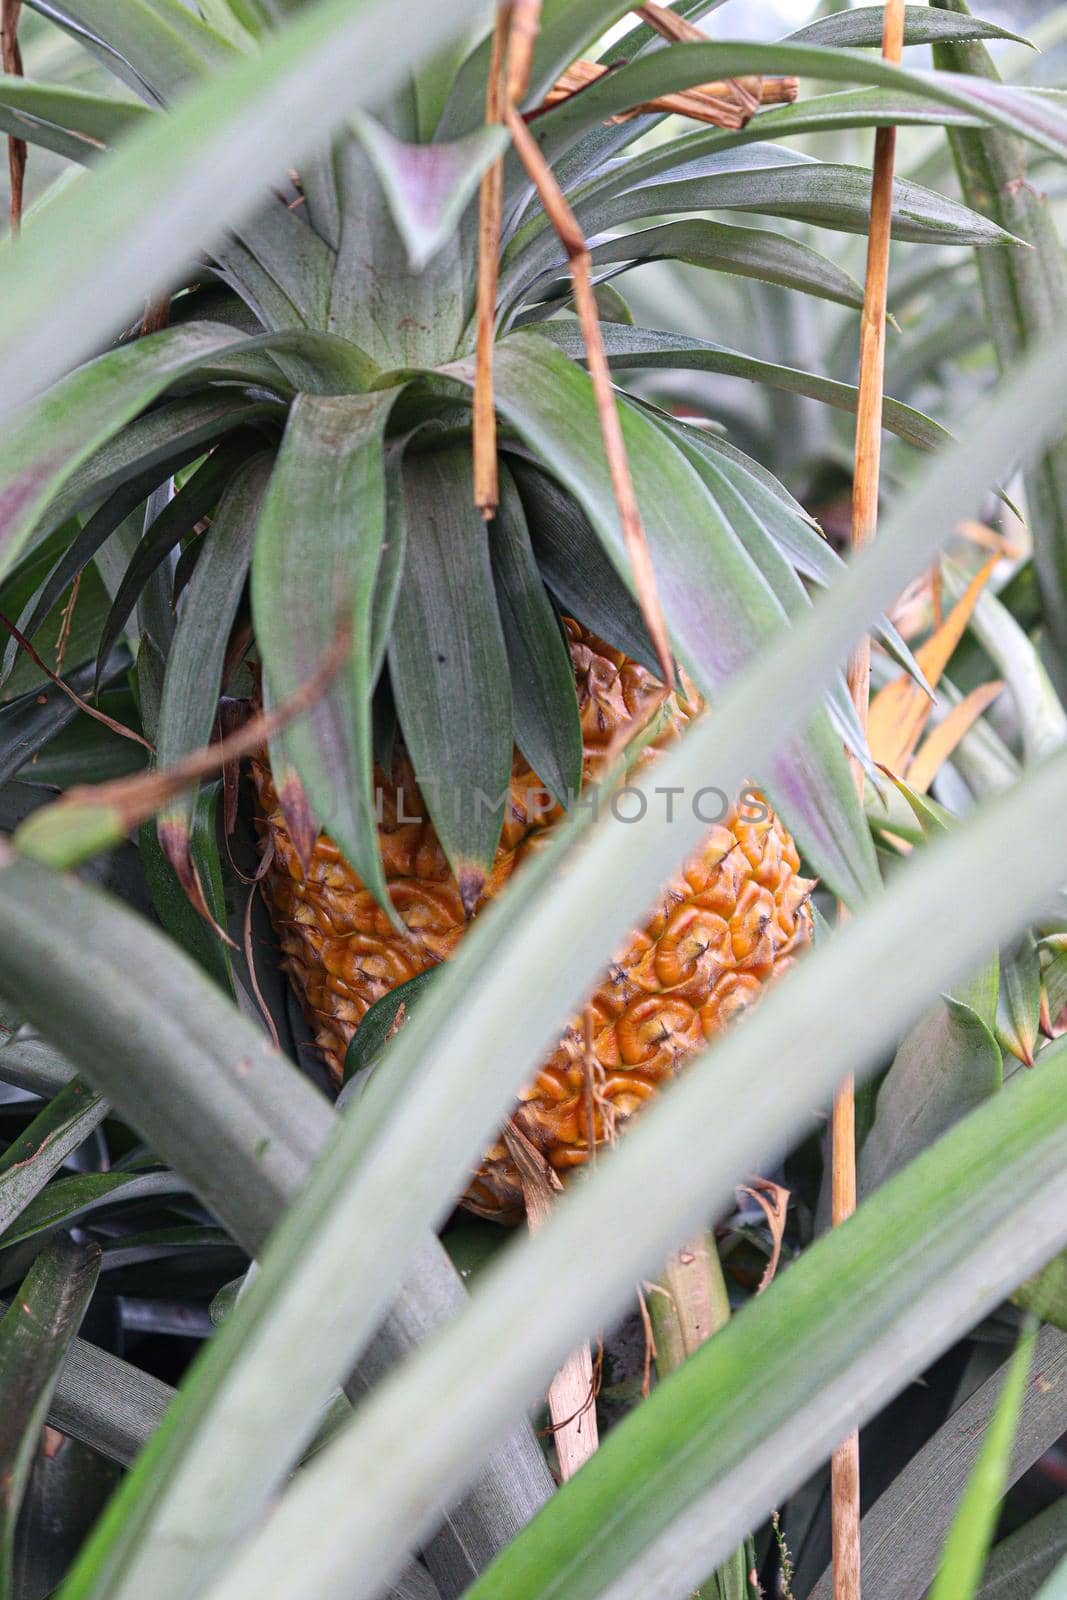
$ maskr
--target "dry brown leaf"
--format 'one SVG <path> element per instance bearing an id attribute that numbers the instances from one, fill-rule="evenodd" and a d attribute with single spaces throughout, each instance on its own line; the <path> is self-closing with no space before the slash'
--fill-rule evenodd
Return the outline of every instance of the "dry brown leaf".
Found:
<path id="1" fill-rule="evenodd" d="M 953 708 L 939 725 L 933 728 L 913 758 L 907 772 L 907 784 L 916 793 L 925 794 L 942 765 L 948 760 L 967 731 L 999 695 L 1004 686 L 1003 680 L 995 680 L 978 686 Z"/>
<path id="2" fill-rule="evenodd" d="M 881 690 L 869 707 L 868 740 L 873 759 L 895 772 L 904 773 L 930 716 L 932 703 L 924 691 L 905 673 Z M 935 688 L 961 638 L 980 595 L 999 557 L 991 557 L 970 582 L 965 592 L 941 625 L 915 653 L 916 660 L 931 688 Z"/>

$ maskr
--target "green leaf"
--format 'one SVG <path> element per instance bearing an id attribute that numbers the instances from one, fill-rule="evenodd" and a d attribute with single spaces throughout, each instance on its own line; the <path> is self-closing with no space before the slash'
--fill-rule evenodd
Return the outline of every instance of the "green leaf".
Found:
<path id="1" fill-rule="evenodd" d="M 251 1253 L 260 1250 L 267 1232 L 302 1185 L 334 1122 L 328 1105 L 198 973 L 187 959 L 148 925 L 97 893 L 22 864 L 0 871 L 0 895 L 15 918 L 4 925 L 28 967 L 5 963 L 0 980 L 74 1047 L 81 1065 L 89 1064 L 127 1121 L 166 1159 L 176 1159 L 197 1191 Z M 534 1440 L 514 1435 L 496 1451 L 469 1504 L 452 1512 L 448 1529 L 431 1542 L 438 1558 L 469 1574 L 469 1561 L 487 1558 L 545 1497 L 545 1472 Z M 372 1365 L 397 1359 L 434 1326 L 454 1314 L 463 1293 L 437 1242 L 427 1234 L 417 1246 L 399 1303 L 378 1329 Z M 74 1401 L 97 1434 L 107 1423 L 92 1406 L 91 1370 Z M 220 1533 L 232 1537 L 235 1504 L 227 1498 L 217 1503 Z M 84 1026 L 89 994 L 95 996 L 91 1029 Z M 65 927 L 78 931 L 65 941 L 56 934 Z M 127 1427 L 124 1449 L 135 1448 Z"/>
<path id="2" fill-rule="evenodd" d="M 69 160 L 85 164 L 97 158 L 102 150 L 142 124 L 149 113 L 143 105 L 65 85 L 37 82 L 5 75 L 0 81 L 0 131 L 51 150 Z"/>
<path id="3" fill-rule="evenodd" d="M 849 233 L 867 233 L 870 213 L 870 174 L 863 168 L 812 160 L 798 160 L 794 154 L 771 146 L 686 161 L 675 176 L 668 172 L 659 182 L 643 182 L 614 194 L 607 209 L 614 224 L 672 212 L 730 209 L 780 217 Z M 898 240 L 914 243 L 986 246 L 1013 242 L 1013 236 L 977 212 L 906 179 L 896 179 L 893 186 L 892 234 Z M 577 214 L 582 224 L 593 229 L 601 226 L 601 208 L 579 206 Z M 783 165 L 782 156 L 788 153 L 791 159 Z"/>
<path id="4" fill-rule="evenodd" d="M 78 714 L 75 702 L 57 686 L 50 684 L 46 689 L 34 690 L 0 708 L 0 783 L 6 783 L 56 737 Z M 83 697 L 92 691 L 95 674 L 93 663 L 87 663 L 64 679 L 73 691 Z M 103 675 L 106 682 L 129 666 L 128 652 L 123 649 L 112 656 Z"/>
<path id="5" fill-rule="evenodd" d="M 1033 1066 L 1035 1048 L 1040 1036 L 1041 972 L 1037 948 L 1032 933 L 1026 932 L 1013 950 L 1001 960 L 1000 995 L 996 1023 L 997 1035 L 1003 1047 L 1027 1066 Z"/>
<path id="6" fill-rule="evenodd" d="M 193 904 L 161 846 L 154 822 L 145 822 L 138 832 L 137 843 L 151 901 L 161 924 L 177 945 L 194 959 L 229 996 L 235 994 L 230 953 Z M 217 834 L 219 784 L 201 789 L 196 798 L 190 835 L 191 856 L 209 912 L 218 926 L 226 926 L 227 910 Z"/>
<path id="7" fill-rule="evenodd" d="M 372 1066 L 391 1036 L 401 1007 L 408 1013 L 437 971 L 436 967 L 430 967 L 413 978 L 398 985 L 372 1004 L 360 1022 L 346 1052 L 343 1077 L 346 1084 L 359 1074 Z"/>
<path id="8" fill-rule="evenodd" d="M 1033 249 L 978 261 L 978 273 L 989 332 L 1002 371 L 1025 349 L 1038 345 L 1067 316 L 1067 274 L 1057 227 L 1049 211 L 1047 199 L 1028 182 L 1013 181 L 1025 170 L 1025 149 L 1010 131 L 952 131 L 949 141 L 963 192 L 969 203 L 1026 240 Z M 1063 688 L 1064 661 L 1067 657 L 1067 443 L 1060 441 L 1031 469 L 1027 479 L 1029 510 L 1033 526 L 1036 567 L 1048 626 L 1058 656 L 1057 675 Z M 1000 86 L 997 69 L 984 45 L 940 45 L 934 55 L 938 65 L 986 79 L 995 91 Z M 936 0 L 954 21 L 967 20 L 967 8 L 962 0 Z"/>
<path id="9" fill-rule="evenodd" d="M 499 509 L 490 529 L 489 546 L 500 616 L 507 648 L 512 697 L 515 742 L 542 783 L 564 808 L 582 787 L 583 737 L 571 658 L 556 615 L 546 593 L 531 543 L 520 495 L 508 470 L 501 468 Z"/>
<path id="10" fill-rule="evenodd" d="M 978 1590 L 987 1554 L 991 1545 L 1008 1476 L 1010 1456 L 1023 1399 L 1029 1378 L 1036 1336 L 1036 1323 L 1023 1333 L 1010 1362 L 1001 1393 L 944 1546 L 930 1600 L 972 1600 Z"/>
<path id="11" fill-rule="evenodd" d="M 666 223 L 593 245 L 591 253 L 596 268 L 615 261 L 627 264 L 620 271 L 654 260 L 666 259 L 757 279 L 806 292 L 837 303 L 858 308 L 863 304 L 863 290 L 848 273 L 827 257 L 800 241 L 762 229 L 748 229 L 701 219 L 693 221 Z"/>
<path id="12" fill-rule="evenodd" d="M 335 147 L 334 160 L 340 217 L 340 234 L 329 306 L 328 328 L 359 346 L 384 370 L 434 365 L 449 358 L 458 347 L 466 318 L 462 257 L 457 236 L 446 229 L 435 252 L 417 269 L 404 260 L 409 251 L 393 217 L 393 207 L 366 150 L 352 136 Z M 382 261 L 389 261 L 389 271 L 382 271 Z"/>
<path id="13" fill-rule="evenodd" d="M 853 385 L 745 355 L 733 349 L 689 336 L 612 324 L 601 327 L 609 364 L 624 369 L 661 368 L 720 372 L 809 397 L 842 410 L 855 412 L 857 392 Z M 939 424 L 910 407 L 887 396 L 884 412 L 885 428 L 925 450 L 933 450 L 950 437 Z M 584 347 L 577 324 L 563 322 L 546 324 L 538 331 L 576 360 L 584 357 Z"/>
<path id="14" fill-rule="evenodd" d="M 788 35 L 789 42 L 815 44 L 840 48 L 881 47 L 884 15 L 882 6 L 858 6 L 851 10 L 820 17 Z M 960 16 L 942 15 L 922 5 L 906 5 L 904 13 L 904 44 L 923 44 L 982 39 L 1005 39 L 1024 44 L 1028 42 L 1021 36 L 1010 32 L 993 23 L 974 19 L 967 15 Z"/>
<path id="15" fill-rule="evenodd" d="M 0 1232 L 5 1231 L 24 1208 L 44 1187 L 69 1157 L 108 1115 L 108 1103 L 75 1077 L 42 1109 L 18 1138 L 11 1143 L 0 1158 Z"/>
<path id="16" fill-rule="evenodd" d="M 400 725 L 425 800 L 469 916 L 473 911 L 493 861 L 507 804 L 513 750 L 511 694 L 507 654 L 493 582 L 486 525 L 474 505 L 469 452 L 453 450 L 405 457 L 404 488 L 408 539 L 388 658 Z"/>
<path id="17" fill-rule="evenodd" d="M 372 660 L 370 626 L 385 523 L 383 435 L 398 390 L 381 390 L 367 396 L 300 397 L 294 404 L 260 516 L 252 565 L 252 604 L 256 635 L 271 696 L 275 702 L 293 693 L 318 671 L 341 626 L 350 627 L 352 642 L 347 664 L 310 711 L 288 726 L 270 746 L 275 782 L 283 807 L 308 804 L 384 907 L 389 905 L 379 856 L 374 804 L 371 729 Z M 295 770 L 308 799 L 296 794 L 287 774 Z"/>
<path id="18" fill-rule="evenodd" d="M 394 221 L 406 245 L 409 267 L 420 272 L 454 233 L 487 168 L 504 151 L 509 139 L 503 126 L 485 126 L 459 140 L 420 144 L 399 140 L 371 116 L 362 113 L 355 122 L 359 137 L 381 184 Z"/>
<path id="19" fill-rule="evenodd" d="M 119 348 L 78 370 L 29 407 L 5 433 L 0 448 L 0 491 L 3 495 L 3 513 L 0 517 L 0 574 L 7 574 L 27 545 L 37 520 L 80 465 L 114 432 L 158 396 L 171 383 L 241 340 L 232 330 L 221 326 L 186 324 Z"/>
<path id="20" fill-rule="evenodd" d="M 990 1555 L 979 1594 L 980 1600 L 1033 1600 L 1037 1592 L 1034 1585 L 1041 1584 L 1067 1550 L 1067 1502 L 1061 1497 L 995 1545 Z"/>
<path id="21" fill-rule="evenodd" d="M 911 71 L 858 52 L 788 42 L 760 43 L 733 42 L 675 45 L 647 54 L 607 75 L 536 121 L 536 135 L 550 158 L 569 147 L 581 134 L 609 117 L 657 97 L 705 82 L 751 73 L 769 75 L 786 73 L 828 81 L 846 81 L 925 97 L 931 104 L 951 108 L 1022 135 L 1059 158 L 1067 147 L 1067 114 L 1055 103 L 1014 88 L 992 86 L 973 76 Z"/>
<path id="22" fill-rule="evenodd" d="M 552 478 L 522 456 L 507 455 L 508 468 L 519 490 L 540 573 L 564 610 L 593 630 L 598 636 L 655 672 L 658 664 L 637 603 L 607 555 L 578 502 Z"/>
<path id="23" fill-rule="evenodd" d="M 138 545 L 114 597 L 101 640 L 98 655 L 101 660 L 111 651 L 122 632 L 146 583 L 167 556 L 214 508 L 237 466 L 246 459 L 252 447 L 250 439 L 240 437 L 217 447 L 200 467 L 180 487 L 148 528 Z"/>
<path id="24" fill-rule="evenodd" d="M 783 615 L 750 559 L 731 534 L 693 469 L 643 415 L 625 406 L 621 418 L 630 465 L 669 626 L 678 650 L 704 693 L 716 692 L 750 657 L 761 641 L 779 632 Z M 595 431 L 595 404 L 589 379 L 539 337 L 518 333 L 498 344 L 494 363 L 495 403 L 533 450 L 547 460 L 582 505 L 622 578 L 630 582 L 629 561 L 620 536 L 607 466 Z M 873 851 L 841 744 L 821 711 L 772 767 L 754 775 L 773 795 L 786 795 L 786 818 L 817 871 L 847 900 L 858 899 L 878 880 Z M 462 362 L 447 370 L 472 384 L 473 362 Z M 630 329 L 608 329 L 609 341 L 616 332 L 631 333 Z"/>
<path id="25" fill-rule="evenodd" d="M 164 767 L 172 765 L 210 742 L 230 635 L 245 586 L 257 531 L 257 518 L 270 477 L 273 457 L 258 455 L 239 468 L 230 479 L 208 531 L 189 585 L 167 661 L 156 739 L 158 763 Z M 189 859 L 190 835 L 196 795 L 194 790 L 166 805 L 158 814 L 156 831 L 173 864 Z"/>
<path id="26" fill-rule="evenodd" d="M 116 1207 L 187 1193 L 185 1181 L 170 1172 L 155 1172 L 131 1175 L 122 1171 L 84 1173 L 55 1179 L 24 1207 L 4 1234 L 3 1243 L 8 1246 L 79 1223 L 99 1212 L 109 1213 Z"/>
<path id="27" fill-rule="evenodd" d="M 862 1147 L 859 1176 L 861 1193 L 867 1196 L 974 1108 L 999 1091 L 1003 1078 L 1001 1052 L 988 1026 L 972 1008 L 948 996 L 938 1000 L 904 1040 L 878 1090 L 874 1120 Z"/>
<path id="28" fill-rule="evenodd" d="M 53 201 L 0 263 L 0 305 L 11 309 L 0 324 L 0 357 L 6 376 L 0 411 L 4 417 L 116 332 L 149 298 L 172 286 L 186 264 L 255 212 L 271 185 L 366 100 L 377 101 L 479 12 L 479 0 L 457 0 L 445 8 L 426 0 L 409 7 L 398 30 L 393 0 L 321 0 L 297 14 L 282 33 L 268 37 L 254 56 L 242 57 L 183 94 L 175 110 L 130 136 L 85 185 L 76 185 Z M 196 23 L 179 0 L 169 8 Z M 112 0 L 99 0 L 111 18 Z"/>
<path id="29" fill-rule="evenodd" d="M 16 1522 L 58 1372 L 71 1339 L 76 1333 L 94 1289 L 99 1265 L 99 1249 L 93 1245 L 78 1245 L 66 1237 L 56 1241 L 35 1260 L 0 1325 L 0 1477 L 5 1489 L 0 1501 L 0 1594 L 7 1600 L 14 1595 L 13 1553 Z"/>
<path id="30" fill-rule="evenodd" d="M 178 0 L 80 0 L 64 0 L 58 12 L 50 3 L 42 9 L 84 43 L 94 42 L 112 71 L 144 92 L 145 87 L 154 92 L 147 97 L 167 100 L 187 83 L 203 77 L 209 70 L 223 68 L 233 59 L 233 48 Z"/>

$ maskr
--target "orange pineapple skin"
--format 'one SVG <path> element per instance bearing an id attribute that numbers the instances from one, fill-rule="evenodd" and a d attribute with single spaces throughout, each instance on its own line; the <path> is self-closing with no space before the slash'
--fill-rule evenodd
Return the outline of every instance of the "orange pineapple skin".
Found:
<path id="1" fill-rule="evenodd" d="M 614 1139 L 628 1120 L 706 1043 L 754 1003 L 767 983 L 787 970 L 811 938 L 810 881 L 801 877 L 797 847 L 774 813 L 751 791 L 746 802 L 710 828 L 700 848 L 665 885 L 647 921 L 618 947 L 581 1014 L 573 1018 L 535 1079 L 521 1090 L 513 1121 L 561 1176 L 588 1161 L 591 1148 Z M 389 991 L 449 957 L 468 926 L 458 888 L 429 818 L 405 751 L 398 747 L 389 774 L 378 772 L 381 852 L 389 891 L 408 933 L 398 934 L 330 838 L 318 835 L 306 877 L 274 789 L 265 753 L 251 762 L 262 845 L 272 853 L 263 888 L 288 971 L 323 1055 L 339 1082 L 348 1044 L 369 1007 Z M 638 733 L 658 711 L 661 726 L 637 759 L 637 769 L 648 765 L 703 707 L 688 683 L 686 701 L 672 694 L 660 712 L 661 687 L 646 669 L 565 618 L 583 726 L 583 785 L 597 781 L 629 735 Z M 509 806 L 498 851 L 477 908 L 496 897 L 525 856 L 562 816 L 516 749 Z M 502 1138 L 486 1150 L 462 1200 L 470 1210 L 496 1220 L 515 1223 L 525 1215 L 520 1177 Z"/>

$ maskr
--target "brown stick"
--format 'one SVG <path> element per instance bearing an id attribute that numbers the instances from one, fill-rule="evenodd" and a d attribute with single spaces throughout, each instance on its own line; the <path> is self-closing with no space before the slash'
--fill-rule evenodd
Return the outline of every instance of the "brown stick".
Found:
<path id="1" fill-rule="evenodd" d="M 877 527 L 883 402 L 887 294 L 896 134 L 892 126 L 876 132 L 864 304 L 862 313 L 851 532 L 853 551 L 861 551 L 874 539 Z M 861 1600 L 861 1584 L 859 1439 L 854 1430 L 836 1450 L 831 1463 L 833 1600 Z M 855 1095 L 851 1076 L 841 1087 L 834 1102 L 832 1126 L 832 1222 L 837 1226 L 854 1212 L 856 1204 Z M 870 694 L 870 639 L 866 635 L 854 650 L 848 664 L 849 689 L 862 726 L 866 727 Z M 899 64 L 903 50 L 904 0 L 887 0 L 884 11 L 883 58 Z M 858 795 L 862 801 L 865 777 L 860 762 L 853 763 Z"/>
<path id="2" fill-rule="evenodd" d="M 599 1447 L 595 1401 L 596 1385 L 590 1343 L 586 1341 L 569 1355 L 553 1379 L 547 1398 L 560 1474 L 565 1482 Z M 536 1233 L 550 1218 L 555 1193 L 561 1189 L 560 1181 L 541 1154 L 513 1121 L 504 1129 L 504 1141 L 519 1173 L 530 1232 Z"/>
<path id="3" fill-rule="evenodd" d="M 23 77 L 23 65 L 18 39 L 18 29 L 22 0 L 0 0 L 0 61 L 5 75 Z M 25 171 L 28 147 L 25 141 L 9 135 L 7 141 L 10 188 L 10 225 L 12 235 L 17 235 L 21 226 Z"/>
<path id="4" fill-rule="evenodd" d="M 586 357 L 597 408 L 601 434 L 624 539 L 643 616 L 657 654 L 663 685 L 669 689 L 673 681 L 673 660 L 650 555 L 633 486 L 612 382 L 600 331 L 598 311 L 591 277 L 591 259 L 580 227 L 538 145 L 518 113 L 509 106 L 505 118 L 517 152 L 540 197 L 543 206 L 567 254 L 574 291 L 574 299 L 586 349 Z"/>
<path id="5" fill-rule="evenodd" d="M 527 92 L 534 50 L 539 31 L 542 0 L 513 0 L 511 7 L 511 26 L 509 42 L 509 61 L 507 91 L 507 98 L 510 105 L 517 105 Z"/>
<path id="6" fill-rule="evenodd" d="M 472 435 L 474 502 L 488 520 L 495 512 L 499 497 L 495 409 L 493 387 L 493 361 L 497 288 L 498 284 L 503 184 L 503 160 L 499 157 L 482 177 L 479 194 L 478 263 L 476 313 L 476 367 L 472 414 Z M 504 72 L 512 7 L 502 3 L 496 12 L 490 69 L 486 89 L 485 124 L 498 125 L 504 117 Z"/>

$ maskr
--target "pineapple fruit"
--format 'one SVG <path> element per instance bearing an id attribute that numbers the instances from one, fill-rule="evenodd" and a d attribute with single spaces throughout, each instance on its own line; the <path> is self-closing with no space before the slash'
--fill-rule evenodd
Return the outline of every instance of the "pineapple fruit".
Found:
<path id="1" fill-rule="evenodd" d="M 768 981 L 786 970 L 811 937 L 810 882 L 802 877 L 796 845 L 773 812 L 750 790 L 707 835 L 701 847 L 667 883 L 647 921 L 615 953 L 582 1013 L 574 1017 L 533 1081 L 523 1088 L 513 1119 L 560 1176 L 585 1163 L 594 1147 L 608 1140 L 712 1037 L 752 1004 Z M 408 931 L 400 935 L 327 834 L 318 835 L 306 873 L 277 800 L 265 752 L 252 763 L 263 846 L 270 854 L 265 883 L 267 901 L 290 974 L 324 1057 L 339 1082 L 348 1044 L 371 1005 L 394 988 L 449 957 L 468 923 L 460 891 L 416 785 L 410 758 L 398 745 L 389 772 L 377 774 L 381 806 L 380 844 L 390 895 Z M 582 785 L 599 780 L 621 745 L 656 715 L 663 724 L 636 760 L 647 765 L 701 707 L 691 684 L 662 704 L 662 690 L 649 671 L 569 618 L 563 618 L 578 695 L 583 744 Z M 562 813 L 516 748 L 501 841 L 477 906 L 493 898 Z M 524 1215 L 521 1179 L 502 1138 L 486 1150 L 462 1200 L 469 1210 L 501 1221 L 516 1222 Z"/>

